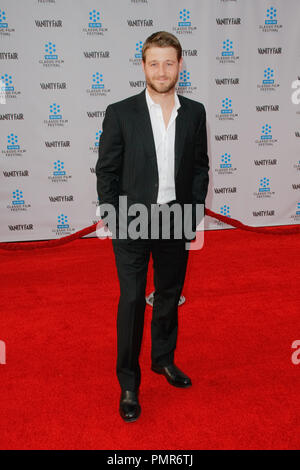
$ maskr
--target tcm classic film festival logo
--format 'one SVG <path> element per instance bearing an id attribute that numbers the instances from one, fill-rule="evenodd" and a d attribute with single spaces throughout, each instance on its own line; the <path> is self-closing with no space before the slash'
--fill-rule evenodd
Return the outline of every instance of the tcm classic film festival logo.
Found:
<path id="1" fill-rule="evenodd" d="M 140 40 L 135 43 L 135 45 L 134 54 L 129 59 L 129 63 L 134 66 L 141 66 L 142 60 L 142 53 L 143 41 Z"/>
<path id="2" fill-rule="evenodd" d="M 49 105 L 49 115 L 47 120 L 44 120 L 44 124 L 48 126 L 49 127 L 63 127 L 68 123 L 68 119 L 63 119 L 62 110 L 61 106 L 57 103 L 53 103 Z"/>
<path id="3" fill-rule="evenodd" d="M 11 211 L 12 212 L 16 212 L 27 211 L 31 206 L 32 205 L 26 203 L 23 193 L 24 192 L 20 189 L 15 189 L 12 193 L 11 198 L 11 202 L 7 205 L 7 209 Z"/>
<path id="4" fill-rule="evenodd" d="M 192 94 L 197 91 L 197 87 L 193 85 L 191 78 L 191 75 L 189 71 L 185 69 L 183 69 L 179 74 L 179 78 L 177 86 L 177 90 L 179 94 L 186 95 Z"/>
<path id="5" fill-rule="evenodd" d="M 92 97 L 105 96 L 109 94 L 111 90 L 107 87 L 106 88 L 103 74 L 97 71 L 97 72 L 93 73 L 92 76 L 90 86 L 91 87 L 86 90 L 86 93 Z"/>
<path id="6" fill-rule="evenodd" d="M 299 160 L 294 164 L 294 168 L 295 170 L 300 172 L 300 160 Z"/>
<path id="7" fill-rule="evenodd" d="M 266 10 L 263 24 L 259 24 L 259 30 L 265 33 L 272 32 L 279 32 L 282 28 L 282 24 L 279 23 L 277 7 L 271 6 Z"/>
<path id="8" fill-rule="evenodd" d="M 216 118 L 220 121 L 231 121 L 235 120 L 238 116 L 238 114 L 234 112 L 232 104 L 232 99 L 228 97 L 222 99 L 220 113 L 216 114 Z"/>
<path id="9" fill-rule="evenodd" d="M 233 64 L 239 61 L 239 56 L 235 54 L 235 46 L 233 40 L 232 40 L 228 38 L 223 40 L 221 48 L 221 52 L 220 55 L 216 57 L 216 60 L 221 64 Z"/>
<path id="10" fill-rule="evenodd" d="M 278 89 L 280 85 L 279 84 L 276 80 L 274 69 L 270 67 L 268 67 L 264 69 L 262 82 L 257 85 L 257 89 L 263 92 L 270 92 L 274 91 Z"/>
<path id="11" fill-rule="evenodd" d="M 290 217 L 292 219 L 293 223 L 299 223 L 300 221 L 300 203 L 299 201 L 296 205 L 294 212 Z"/>
<path id="12" fill-rule="evenodd" d="M 22 147 L 20 140 L 17 134 L 14 134 L 12 131 L 8 136 L 7 134 L 7 139 L 6 148 L 1 152 L 3 156 L 7 157 L 11 157 L 22 156 L 26 151 L 26 149 Z"/>
<path id="13" fill-rule="evenodd" d="M 15 86 L 13 77 L 9 73 L 5 73 L 0 76 L 0 86 L 1 102 L 6 102 L 6 100 L 14 99 L 20 96 L 21 92 L 17 90 Z"/>
<path id="14" fill-rule="evenodd" d="M 219 157 L 219 163 L 215 171 L 219 176 L 224 175 L 231 175 L 235 173 L 237 169 L 233 164 L 232 161 L 232 156 L 230 153 L 226 152 Z"/>
<path id="15" fill-rule="evenodd" d="M 276 192 L 272 191 L 270 178 L 269 178 L 265 176 L 261 178 L 260 177 L 259 184 L 258 191 L 257 191 L 253 193 L 255 197 L 259 199 L 266 198 L 270 198 L 276 194 L 274 193 Z"/>
<path id="16" fill-rule="evenodd" d="M 55 228 L 52 229 L 52 233 L 57 234 L 55 235 L 59 237 L 68 235 L 75 231 L 75 228 L 71 226 L 69 221 L 68 216 L 63 213 L 60 213 L 57 217 L 57 222 Z"/>
<path id="17" fill-rule="evenodd" d="M 101 133 L 102 135 L 102 130 L 98 129 L 100 130 L 96 131 L 95 135 L 91 144 L 89 148 L 90 153 L 94 155 L 97 155 L 99 150 L 100 141 Z"/>
<path id="18" fill-rule="evenodd" d="M 88 19 L 87 26 L 83 28 L 83 32 L 88 36 L 104 36 L 104 35 L 108 30 L 104 25 L 102 15 L 99 10 L 94 9 L 89 11 L 88 15 Z"/>
<path id="19" fill-rule="evenodd" d="M 44 50 L 43 59 L 39 60 L 39 64 L 43 65 L 43 67 L 48 67 L 46 68 L 52 67 L 57 68 L 61 66 L 64 62 L 64 60 L 59 57 L 55 42 L 49 41 L 48 42 L 44 44 Z"/>
<path id="20" fill-rule="evenodd" d="M 15 29 L 11 28 L 9 25 L 7 17 L 5 10 L 1 9 L 0 10 L 0 37 L 3 36 L 3 37 L 6 36 L 8 37 L 12 35 L 10 34 L 15 32 Z"/>
<path id="21" fill-rule="evenodd" d="M 47 178 L 53 183 L 66 183 L 73 177 L 67 171 L 67 170 L 65 166 L 65 162 L 59 159 L 55 161 L 54 161 L 52 165 L 52 170 L 51 175 Z"/>
<path id="22" fill-rule="evenodd" d="M 231 210 L 230 205 L 226 204 L 222 204 L 224 205 L 220 206 L 219 211 L 218 211 L 220 214 L 229 218 L 231 218 Z M 216 219 L 212 219 L 211 224 L 214 226 L 221 228 L 226 228 L 230 226 L 224 222 L 221 221 Z"/>
<path id="23" fill-rule="evenodd" d="M 276 140 L 273 135 L 272 126 L 267 123 L 261 126 L 260 138 L 255 140 L 255 142 L 259 147 L 263 147 L 272 146 L 279 141 Z"/>
<path id="24" fill-rule="evenodd" d="M 179 11 L 178 18 L 176 25 L 176 26 L 173 27 L 173 33 L 179 35 L 189 35 L 194 33 L 197 29 L 197 27 L 192 24 L 192 16 L 190 10 L 184 8 Z"/>

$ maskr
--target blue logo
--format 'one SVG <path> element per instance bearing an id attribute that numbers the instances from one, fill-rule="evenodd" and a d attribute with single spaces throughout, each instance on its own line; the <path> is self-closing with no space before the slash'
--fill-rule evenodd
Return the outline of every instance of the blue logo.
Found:
<path id="1" fill-rule="evenodd" d="M 18 143 L 18 136 L 12 133 L 7 136 L 7 150 L 18 149 L 20 149 L 20 147 Z"/>
<path id="2" fill-rule="evenodd" d="M 52 42 L 49 41 L 49 42 L 45 44 L 45 53 L 44 58 L 47 59 L 58 59 L 58 55 L 56 53 L 56 45 Z"/>
<path id="3" fill-rule="evenodd" d="M 221 161 L 220 168 L 230 168 L 232 167 L 231 160 L 231 155 L 227 153 L 224 153 L 221 157 Z"/>
<path id="4" fill-rule="evenodd" d="M 233 41 L 229 40 L 231 39 L 227 39 L 223 41 L 223 45 L 222 49 L 223 49 L 221 54 L 223 57 L 226 56 L 232 56 L 234 55 L 233 46 Z"/>
<path id="5" fill-rule="evenodd" d="M 136 43 L 135 56 L 135 58 L 140 59 L 142 58 L 142 51 L 143 43 L 144 42 L 140 41 Z"/>
<path id="6" fill-rule="evenodd" d="M 270 180 L 268 178 L 264 177 L 261 180 L 260 178 L 260 183 L 259 192 L 270 192 Z"/>
<path id="7" fill-rule="evenodd" d="M 50 112 L 49 119 L 51 120 L 62 119 L 62 115 L 59 113 L 61 112 L 60 105 L 53 103 L 54 104 L 50 105 Z"/>
<path id="8" fill-rule="evenodd" d="M 269 67 L 264 70 L 264 75 L 263 84 L 274 84 L 274 70 Z"/>
<path id="9" fill-rule="evenodd" d="M 89 27 L 92 28 L 100 28 L 102 27 L 102 23 L 100 21 L 100 12 L 95 10 L 90 11 L 89 14 Z"/>
<path id="10" fill-rule="evenodd" d="M 56 176 L 62 176 L 66 174 L 66 172 L 64 168 L 64 162 L 59 160 L 56 161 L 55 160 L 53 164 L 54 168 L 53 175 Z"/>
<path id="11" fill-rule="evenodd" d="M 61 214 L 59 215 L 58 216 L 58 221 L 57 228 L 60 229 L 69 228 L 68 219 L 67 215 Z"/>
<path id="12" fill-rule="evenodd" d="M 297 203 L 297 208 L 296 215 L 300 215 L 300 203 Z"/>
<path id="13" fill-rule="evenodd" d="M 267 9 L 266 13 L 265 24 L 268 25 L 272 25 L 277 24 L 277 9 L 273 7 L 271 7 Z"/>
<path id="14" fill-rule="evenodd" d="M 271 125 L 266 124 L 262 126 L 262 130 L 261 131 L 262 135 L 261 136 L 261 140 L 267 140 L 272 139 L 271 130 Z"/>
<path id="15" fill-rule="evenodd" d="M 230 214 L 230 206 L 226 205 L 223 205 L 220 209 L 220 211 L 221 215 L 226 216 L 230 218 L 231 217 Z"/>
<path id="16" fill-rule="evenodd" d="M 103 89 L 104 87 L 103 78 L 103 74 L 101 74 L 98 72 L 97 72 L 93 75 L 92 82 L 93 80 L 92 89 Z"/>
<path id="17" fill-rule="evenodd" d="M 14 91 L 14 88 L 12 80 L 12 76 L 7 74 L 5 74 L 1 76 L 2 83 L 1 86 L 1 91 Z M 4 87 L 3 85 L 4 82 Z"/>
<path id="18" fill-rule="evenodd" d="M 184 9 L 179 12 L 179 17 L 180 21 L 178 22 L 178 26 L 180 27 L 187 26 L 191 26 L 190 15 L 190 11 L 184 8 Z"/>
<path id="19" fill-rule="evenodd" d="M 180 72 L 179 82 L 179 86 L 182 87 L 186 87 L 191 86 L 190 77 L 190 73 L 185 70 L 181 71 L 183 72 Z"/>
<path id="20" fill-rule="evenodd" d="M 226 98 L 222 100 L 222 105 L 221 114 L 231 114 L 232 112 L 232 100 L 228 98 Z"/>
<path id="21" fill-rule="evenodd" d="M 95 145 L 95 147 L 99 147 L 99 143 L 101 134 L 102 134 L 102 130 L 100 130 L 96 132 Z"/>
<path id="22" fill-rule="evenodd" d="M 25 202 L 23 198 L 23 192 L 21 190 L 17 189 L 14 191 L 13 192 L 12 203 L 14 206 L 19 205 L 25 204 Z"/>
<path id="23" fill-rule="evenodd" d="M 8 23 L 6 23 L 6 16 L 5 11 L 0 9 L 0 28 L 8 28 Z"/>

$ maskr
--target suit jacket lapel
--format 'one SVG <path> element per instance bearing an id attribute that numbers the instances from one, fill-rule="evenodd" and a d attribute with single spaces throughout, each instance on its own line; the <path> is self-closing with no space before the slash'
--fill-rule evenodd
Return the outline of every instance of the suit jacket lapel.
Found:
<path id="1" fill-rule="evenodd" d="M 188 115 L 187 108 L 182 99 L 180 95 L 178 95 L 181 106 L 178 110 L 178 114 L 176 118 L 175 137 L 175 177 L 176 177 L 180 164 L 181 158 L 183 153 L 185 137 L 187 132 L 188 126 Z"/>
<path id="2" fill-rule="evenodd" d="M 150 116 L 146 100 L 145 91 L 145 90 L 137 96 L 136 108 L 137 116 L 136 114 L 137 124 L 138 128 L 144 142 L 147 152 L 155 165 L 158 173 L 157 162 L 155 144 L 153 132 L 151 122 Z"/>

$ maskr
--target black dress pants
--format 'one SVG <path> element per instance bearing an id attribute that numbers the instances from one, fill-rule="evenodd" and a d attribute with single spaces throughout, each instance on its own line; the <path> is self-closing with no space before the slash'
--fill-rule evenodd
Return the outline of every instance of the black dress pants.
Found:
<path id="1" fill-rule="evenodd" d="M 145 295 L 149 258 L 151 253 L 153 258 L 154 280 L 155 293 L 151 326 L 151 356 L 152 364 L 165 366 L 173 362 L 177 339 L 178 319 L 178 305 L 184 282 L 189 252 L 186 248 L 186 239 L 158 239 L 154 240 L 141 238 L 136 240 L 129 239 L 125 240 L 113 239 L 113 245 L 120 288 L 120 295 L 118 307 L 117 322 L 117 376 L 122 390 L 129 390 L 136 391 L 139 387 L 141 379 L 139 360 L 144 324 L 144 313 L 146 304 Z"/>

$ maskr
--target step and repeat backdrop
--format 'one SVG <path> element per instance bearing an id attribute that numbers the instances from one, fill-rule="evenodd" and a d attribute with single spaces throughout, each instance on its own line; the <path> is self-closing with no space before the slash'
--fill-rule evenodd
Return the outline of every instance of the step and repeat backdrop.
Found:
<path id="1" fill-rule="evenodd" d="M 183 47 L 184 65 L 177 87 L 179 93 L 204 103 L 206 108 L 210 166 L 210 181 L 207 205 L 210 209 L 253 226 L 268 226 L 300 223 L 300 0 L 15 0 L 0 0 L 0 218 L 0 241 L 13 241 L 51 239 L 71 234 L 98 221 L 95 167 L 105 111 L 108 104 L 141 92 L 146 87 L 141 64 L 141 50 L 144 40 L 155 31 L 164 30 L 171 32 L 179 38 Z M 224 229 L 230 227 L 206 216 L 205 229 Z"/>

